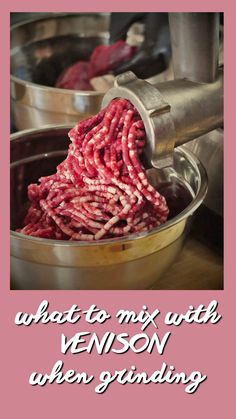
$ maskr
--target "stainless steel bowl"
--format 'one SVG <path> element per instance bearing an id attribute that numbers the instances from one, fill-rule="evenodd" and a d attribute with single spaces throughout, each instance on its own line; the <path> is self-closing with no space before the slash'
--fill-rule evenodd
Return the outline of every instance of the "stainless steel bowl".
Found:
<path id="1" fill-rule="evenodd" d="M 201 203 L 206 193 L 207 185 L 206 173 L 202 165 L 191 152 L 182 147 L 175 150 L 174 165 L 176 172 L 170 169 L 164 175 L 151 168 L 151 176 L 154 183 L 156 178 L 158 184 L 158 189 L 166 196 L 171 212 L 170 219 L 163 225 L 147 233 L 135 234 L 118 239 L 102 240 L 98 242 L 80 242 L 60 241 L 35 238 L 18 233 L 13 230 L 21 226 L 26 211 L 27 201 L 27 186 L 41 176 L 48 175 L 55 172 L 56 165 L 64 159 L 69 142 L 67 134 L 70 127 L 66 126 L 19 132 L 11 136 L 11 285 L 12 289 L 145 289 L 152 285 L 172 263 L 183 246 L 184 238 L 192 215 Z"/>
<path id="2" fill-rule="evenodd" d="M 109 35 L 109 14 L 97 13 L 82 13 L 80 14 L 58 14 L 12 26 L 11 31 L 11 94 L 12 114 L 16 128 L 20 130 L 44 126 L 50 124 L 58 124 L 75 122 L 85 117 L 95 114 L 99 111 L 103 94 L 95 91 L 78 91 L 54 88 L 55 82 L 60 73 L 67 67 L 78 60 L 87 60 L 96 45 L 108 43 Z"/>

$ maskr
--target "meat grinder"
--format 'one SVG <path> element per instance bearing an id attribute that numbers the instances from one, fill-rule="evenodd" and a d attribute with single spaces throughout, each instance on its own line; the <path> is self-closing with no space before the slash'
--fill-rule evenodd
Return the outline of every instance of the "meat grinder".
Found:
<path id="1" fill-rule="evenodd" d="M 174 148 L 195 139 L 195 142 L 191 142 L 189 147 L 203 161 L 209 177 L 209 189 L 205 205 L 221 217 L 223 204 L 223 149 L 222 145 L 223 107 L 223 68 L 219 66 L 219 48 L 220 18 L 219 13 L 169 13 L 169 22 L 171 39 L 174 80 L 153 85 L 144 80 L 139 79 L 130 71 L 117 76 L 113 88 L 106 93 L 103 100 L 103 106 L 107 105 L 113 98 L 120 97 L 130 100 L 139 111 L 144 123 L 148 139 L 146 152 L 148 160 L 155 167 L 159 169 L 173 167 L 173 154 Z"/>

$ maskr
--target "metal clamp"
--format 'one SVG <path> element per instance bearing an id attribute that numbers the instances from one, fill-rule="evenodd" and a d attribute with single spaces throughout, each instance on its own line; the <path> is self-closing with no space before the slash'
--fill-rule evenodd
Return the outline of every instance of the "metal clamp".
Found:
<path id="1" fill-rule="evenodd" d="M 129 71 L 116 77 L 113 88 L 110 89 L 105 95 L 102 102 L 102 107 L 106 107 L 111 100 L 119 97 L 129 100 L 137 109 L 144 123 L 147 136 L 146 157 L 151 162 L 152 166 L 160 169 L 166 167 L 173 165 L 173 152 L 175 144 L 175 129 L 173 120 L 170 111 L 170 106 L 163 98 L 159 91 L 147 81 L 137 78 L 133 72 Z"/>

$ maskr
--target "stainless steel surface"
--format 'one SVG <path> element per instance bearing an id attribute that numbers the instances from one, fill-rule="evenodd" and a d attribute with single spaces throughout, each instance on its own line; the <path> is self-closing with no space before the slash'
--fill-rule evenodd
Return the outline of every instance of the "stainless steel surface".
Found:
<path id="1" fill-rule="evenodd" d="M 196 158 L 188 151 L 183 148 L 176 149 L 174 155 L 174 170 L 168 169 L 162 181 L 159 172 L 156 178 L 158 188 L 166 197 L 171 210 L 171 218 L 162 226 L 147 233 L 132 235 L 117 239 L 103 240 L 91 243 L 49 240 L 30 237 L 13 231 L 22 224 L 27 204 L 27 185 L 36 181 L 41 176 L 53 173 L 57 164 L 64 158 L 69 142 L 67 135 L 68 127 L 57 127 L 49 129 L 27 131 L 12 135 L 11 141 L 11 229 L 11 287 L 15 289 L 145 289 L 158 279 L 174 260 L 182 247 L 186 231 L 192 215 L 201 203 L 206 193 L 207 184 L 205 170 Z M 152 178 L 155 185 L 155 173 Z"/>
<path id="2" fill-rule="evenodd" d="M 224 138 L 222 129 L 218 129 L 211 132 L 203 136 L 197 140 L 193 140 L 185 146 L 194 153 L 199 159 L 203 164 L 207 172 L 208 176 L 208 191 L 206 196 L 204 200 L 204 205 L 218 215 L 223 216 L 223 142 Z"/>
<path id="3" fill-rule="evenodd" d="M 169 17 L 172 46 L 173 63 L 175 78 L 190 80 L 188 81 L 178 81 L 179 89 L 183 84 L 182 93 L 172 91 L 174 87 L 170 86 L 169 95 L 165 84 L 159 87 L 164 89 L 166 100 L 172 104 L 172 113 L 178 135 L 177 143 L 181 144 L 185 134 L 189 132 L 194 134 L 193 138 L 199 138 L 188 143 L 187 147 L 194 152 L 204 165 L 207 171 L 209 182 L 208 192 L 204 202 L 207 208 L 219 215 L 223 216 L 223 129 L 212 130 L 223 125 L 223 93 L 222 72 L 218 73 L 219 51 L 219 43 L 221 34 L 221 44 L 223 48 L 223 28 L 219 29 L 219 13 L 169 13 Z M 196 83 L 191 85 L 191 81 L 206 83 L 199 90 Z M 186 121 L 187 125 L 180 126 L 182 116 Z M 199 128 L 204 130 L 202 137 Z M 222 48 L 220 60 L 222 63 Z M 183 109 L 182 103 L 187 107 Z M 188 91 L 185 87 L 189 87 Z M 191 112 L 188 111 L 188 106 Z"/>
<path id="4" fill-rule="evenodd" d="M 169 18 L 171 39 L 173 63 L 175 79 L 181 79 L 185 78 L 194 81 L 206 83 L 213 82 L 217 77 L 218 68 L 219 40 L 219 13 L 201 13 L 169 13 Z"/>
<path id="5" fill-rule="evenodd" d="M 107 43 L 109 36 L 108 30 L 109 26 L 109 14 L 97 13 L 83 13 L 79 14 L 61 14 L 16 25 L 11 28 L 11 98 L 12 112 L 16 128 L 19 130 L 36 127 L 40 128 L 44 125 L 74 122 L 99 112 L 103 93 L 92 91 L 78 91 L 54 88 L 55 81 L 61 72 L 71 64 L 80 59 L 86 60 L 97 45 Z"/>
<path id="6" fill-rule="evenodd" d="M 155 167 L 164 167 L 171 164 L 171 155 L 174 147 L 181 145 L 217 128 L 221 127 L 223 123 L 223 74 L 221 69 L 218 78 L 214 83 L 203 84 L 185 80 L 177 80 L 161 83 L 154 86 L 143 80 L 138 79 L 130 72 L 125 73 L 118 77 L 115 86 L 105 94 L 102 104 L 104 107 L 112 99 L 118 97 L 122 97 L 130 100 L 139 111 L 144 122 L 148 140 L 147 157 Z"/>
<path id="7" fill-rule="evenodd" d="M 176 136 L 175 145 L 180 145 L 199 137 L 217 128 L 223 127 L 223 73 L 222 69 L 219 69 L 219 74 L 217 80 L 212 83 L 204 84 L 193 82 L 186 80 L 177 80 L 161 83 L 155 86 L 163 96 L 167 103 L 169 103 L 171 108 L 171 114 L 174 121 Z"/>

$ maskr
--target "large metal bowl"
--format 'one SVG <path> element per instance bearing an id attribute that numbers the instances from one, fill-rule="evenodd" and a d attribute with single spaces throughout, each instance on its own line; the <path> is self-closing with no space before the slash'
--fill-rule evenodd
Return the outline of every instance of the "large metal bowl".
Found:
<path id="1" fill-rule="evenodd" d="M 202 165 L 191 153 L 183 147 L 175 150 L 174 163 L 176 172 L 170 170 L 163 176 L 158 175 L 159 190 L 166 196 L 171 212 L 170 219 L 163 225 L 147 233 L 135 234 L 118 239 L 102 240 L 98 242 L 82 242 L 60 241 L 30 237 L 13 231 L 22 225 L 27 205 L 27 187 L 31 182 L 36 182 L 38 178 L 55 172 L 56 165 L 64 159 L 69 143 L 67 133 L 70 127 L 55 127 L 38 130 L 23 131 L 12 135 L 11 142 L 11 285 L 12 289 L 145 289 L 152 285 L 172 263 L 182 248 L 185 235 L 191 216 L 201 203 L 206 193 L 207 183 L 205 171 Z M 155 169 L 151 176 L 154 183 L 156 173 Z"/>
<path id="2" fill-rule="evenodd" d="M 99 13 L 82 13 L 80 14 L 51 14 L 51 16 L 15 25 L 11 29 L 11 97 L 12 111 L 15 127 L 19 130 L 44 126 L 50 124 L 58 124 L 74 122 L 91 115 L 95 114 L 99 111 L 103 94 L 95 91 L 78 91 L 54 88 L 55 82 L 57 78 L 65 68 L 78 60 L 87 60 L 95 47 L 100 44 L 108 44 L 109 36 L 109 14 Z"/>

